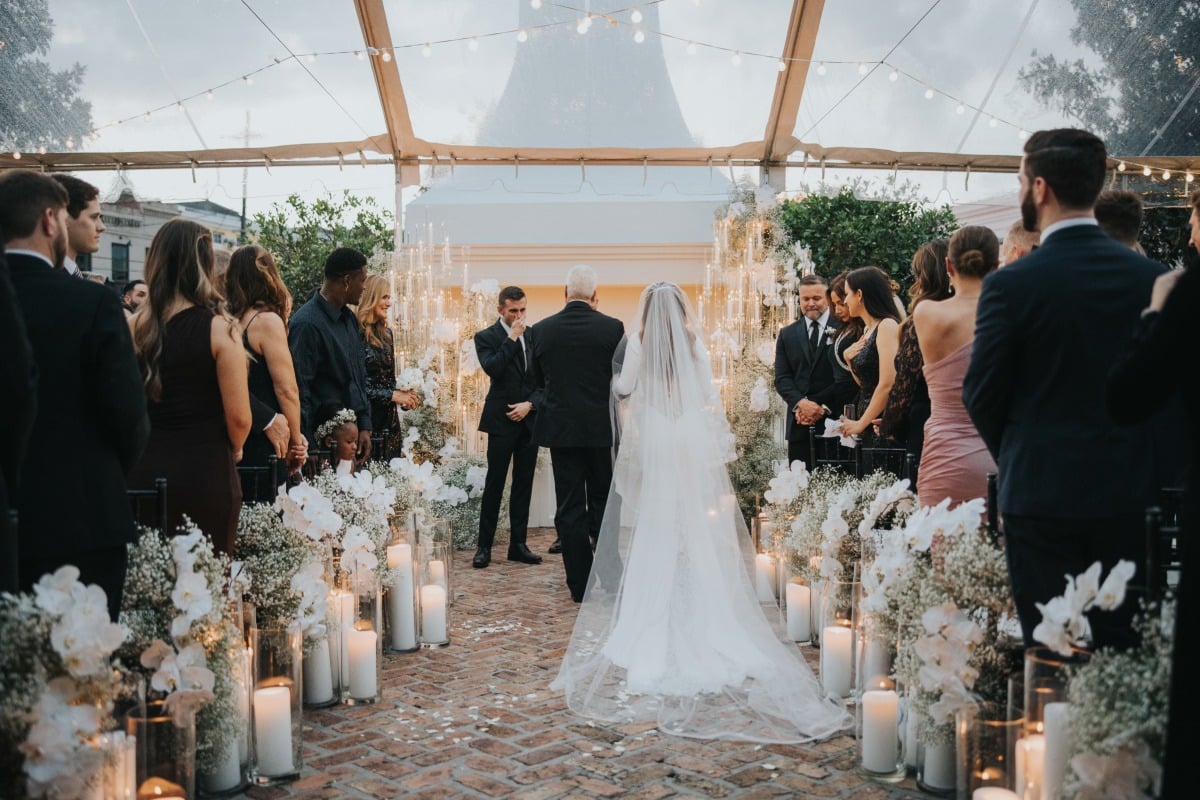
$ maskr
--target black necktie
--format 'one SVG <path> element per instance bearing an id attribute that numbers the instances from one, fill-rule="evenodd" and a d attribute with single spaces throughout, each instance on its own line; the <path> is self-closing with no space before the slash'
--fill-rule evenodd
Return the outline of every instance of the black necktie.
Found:
<path id="1" fill-rule="evenodd" d="M 810 324 L 809 341 L 810 345 L 815 352 L 818 348 L 819 344 L 819 330 L 820 326 L 818 320 L 812 320 Z"/>

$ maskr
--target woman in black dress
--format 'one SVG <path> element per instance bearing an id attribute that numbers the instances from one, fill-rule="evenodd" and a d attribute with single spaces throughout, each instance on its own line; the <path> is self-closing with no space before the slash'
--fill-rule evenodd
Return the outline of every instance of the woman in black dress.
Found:
<path id="1" fill-rule="evenodd" d="M 858 418 L 846 420 L 843 427 L 843 433 L 862 437 L 882 414 L 895 377 L 895 357 L 899 343 L 899 327 L 901 318 L 887 274 L 880 268 L 872 266 L 852 270 L 846 277 L 846 304 L 851 314 L 864 322 L 864 334 L 846 350 L 844 355 L 861 387 L 862 392 L 857 410 Z"/>
<path id="2" fill-rule="evenodd" d="M 235 468 L 251 425 L 246 359 L 237 322 L 223 310 L 222 298 L 212 282 L 214 260 L 211 231 L 188 220 L 176 219 L 164 224 L 151 242 L 144 269 L 150 295 L 138 314 L 130 320 L 134 345 L 149 403 L 151 434 L 145 452 L 128 480 L 130 488 L 152 488 L 157 477 L 167 479 L 168 536 L 175 534 L 184 514 L 212 540 L 215 550 L 232 554 L 242 492 Z"/>
<path id="3" fill-rule="evenodd" d="M 379 275 L 368 275 L 356 314 L 363 331 L 367 381 L 367 393 L 371 403 L 371 414 L 375 437 L 383 436 L 383 451 L 373 454 L 376 458 L 385 459 L 398 454 L 403 435 L 400 429 L 397 406 L 407 411 L 418 406 L 419 398 L 412 392 L 395 389 L 396 377 L 393 335 L 388 323 L 388 314 L 392 301 L 388 280 Z"/>
<path id="4" fill-rule="evenodd" d="M 287 419 L 289 441 L 285 457 L 289 474 L 299 470 L 306 457 L 307 443 L 301 431 L 299 391 L 288 341 L 286 322 L 292 309 L 292 299 L 271 253 L 258 245 L 246 245 L 233 252 L 226 277 L 226 293 L 229 312 L 237 318 L 241 327 L 243 344 L 250 358 L 249 387 L 251 395 Z M 251 430 L 244 447 L 243 466 L 266 466 L 270 456 L 279 456 L 276 449 L 263 430 Z M 259 501 L 273 500 L 274 486 L 260 493 Z"/>

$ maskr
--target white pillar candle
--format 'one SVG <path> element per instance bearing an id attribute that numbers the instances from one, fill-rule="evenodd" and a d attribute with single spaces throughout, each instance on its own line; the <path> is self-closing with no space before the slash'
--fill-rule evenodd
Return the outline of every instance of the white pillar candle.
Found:
<path id="1" fill-rule="evenodd" d="M 337 615 L 336 648 L 339 668 L 337 686 L 343 689 L 349 684 L 348 632 L 353 628 L 354 614 L 354 603 L 355 599 L 353 593 L 341 590 L 334 590 L 332 594 L 332 605 Z"/>
<path id="2" fill-rule="evenodd" d="M 388 567 L 394 571 L 389 593 L 390 643 L 392 648 L 399 650 L 409 650 L 417 646 L 416 638 L 412 559 L 412 548 L 410 544 L 402 543 L 387 547 Z"/>
<path id="3" fill-rule="evenodd" d="M 348 636 L 349 674 L 349 691 L 351 698 L 361 700 L 374 699 L 377 691 L 377 654 L 378 634 L 372 630 L 357 630 L 351 629 Z"/>
<path id="4" fill-rule="evenodd" d="M 774 560 L 769 554 L 759 553 L 755 557 L 756 575 L 755 585 L 757 597 L 760 602 L 775 602 L 775 596 L 773 589 L 774 581 Z"/>
<path id="5" fill-rule="evenodd" d="M 849 695 L 851 683 L 852 631 L 847 626 L 824 626 L 821 636 L 821 647 L 820 666 L 822 687 L 826 693 L 835 697 L 844 698 Z"/>
<path id="6" fill-rule="evenodd" d="M 249 648 L 239 648 L 235 653 L 232 666 L 233 673 L 233 687 L 236 716 L 238 755 L 241 763 L 247 763 L 249 758 L 250 714 L 250 688 L 252 684 L 251 667 L 252 656 Z"/>
<path id="7" fill-rule="evenodd" d="M 332 667 L 329 640 L 327 638 L 316 641 L 308 654 L 304 656 L 302 664 L 303 701 L 310 704 L 327 703 L 333 699 Z"/>
<path id="8" fill-rule="evenodd" d="M 428 569 L 430 581 L 442 587 L 444 590 L 448 588 L 446 576 L 446 570 L 444 562 L 440 560 L 431 560 L 428 565 Z"/>
<path id="9" fill-rule="evenodd" d="M 891 662 L 889 648 L 884 642 L 876 638 L 868 638 L 861 643 L 860 674 L 860 685 L 867 686 L 878 686 L 882 680 L 887 680 L 890 672 Z"/>
<path id="10" fill-rule="evenodd" d="M 1068 725 L 1070 713 L 1070 704 L 1066 702 L 1053 702 L 1045 705 L 1043 715 L 1045 745 L 1042 784 L 1042 800 L 1057 800 L 1066 772 L 1071 752 L 1073 748 Z"/>
<path id="11" fill-rule="evenodd" d="M 920 723 L 920 717 L 915 707 L 913 694 L 909 693 L 906 697 L 906 713 L 904 737 L 905 747 L 905 766 L 914 770 L 918 767 Z"/>
<path id="12" fill-rule="evenodd" d="M 898 729 L 899 725 L 899 695 L 892 689 L 871 689 L 862 694 L 863 729 L 861 747 L 862 765 L 867 770 L 878 773 L 890 773 L 896 770 L 899 757 Z"/>
<path id="13" fill-rule="evenodd" d="M 795 642 L 802 642 L 809 641 L 811 637 L 810 614 L 811 591 L 808 586 L 798 583 L 788 583 L 786 589 L 787 631 L 789 638 Z"/>
<path id="14" fill-rule="evenodd" d="M 955 746 L 953 742 L 941 742 L 933 745 L 925 744 L 922 778 L 923 783 L 932 788 L 939 789 L 953 789 L 956 784 Z"/>
<path id="15" fill-rule="evenodd" d="M 1015 760 L 1016 785 L 1018 793 L 1028 800 L 1040 800 L 1045 758 L 1045 738 L 1043 734 L 1031 734 L 1017 741 Z"/>
<path id="16" fill-rule="evenodd" d="M 1009 789 L 1001 787 L 990 786 L 975 789 L 972 793 L 972 800 L 1020 800 L 1018 794 Z"/>
<path id="17" fill-rule="evenodd" d="M 291 708 L 290 689 L 286 686 L 272 686 L 255 690 L 253 698 L 255 745 L 259 772 L 265 776 L 278 776 L 293 772 Z"/>
<path id="18" fill-rule="evenodd" d="M 447 634 L 446 593 L 444 588 L 437 584 L 429 584 L 421 587 L 420 592 L 421 614 L 421 636 L 423 640 L 432 643 L 439 643 L 447 640 Z"/>
<path id="19" fill-rule="evenodd" d="M 205 791 L 211 793 L 227 791 L 238 786 L 242 782 L 241 765 L 237 740 L 231 740 L 218 760 L 212 772 L 204 774 L 204 785 Z"/>

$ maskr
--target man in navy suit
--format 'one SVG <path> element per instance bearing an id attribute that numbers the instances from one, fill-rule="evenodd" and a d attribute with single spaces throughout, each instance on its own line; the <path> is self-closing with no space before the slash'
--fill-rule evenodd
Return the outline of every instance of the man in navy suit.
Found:
<path id="1" fill-rule="evenodd" d="M 543 560 L 528 549 L 526 541 L 531 495 L 538 450 L 532 439 L 535 414 L 541 395 L 534 378 L 525 323 L 527 301 L 523 289 L 509 285 L 500 291 L 497 310 L 499 317 L 495 324 L 475 334 L 474 341 L 479 362 L 491 381 L 477 429 L 488 434 L 487 472 L 481 504 L 477 550 L 472 562 L 473 568 L 485 568 L 489 565 L 507 471 L 512 467 L 512 486 L 510 494 L 510 532 L 507 560 L 539 565 Z"/>
<path id="2" fill-rule="evenodd" d="M 568 272 L 565 289 L 566 305 L 562 310 L 533 326 L 532 349 L 539 382 L 544 391 L 534 430 L 534 443 L 550 448 L 557 504 L 555 524 L 561 547 L 567 585 L 575 602 L 582 602 L 593 560 L 591 541 L 598 536 L 612 478 L 612 451 L 613 439 L 609 404 L 614 354 L 624 335 L 623 322 L 597 311 L 596 273 L 588 265 L 576 265 Z"/>
<path id="3" fill-rule="evenodd" d="M 985 277 L 979 301 L 972 358 L 964 381 L 963 403 L 998 465 L 998 498 L 1011 583 L 1026 646 L 1034 646 L 1033 631 L 1042 618 L 1036 606 L 1064 593 L 1065 576 L 1076 576 L 1098 560 L 1106 573 L 1122 558 L 1137 565 L 1136 586 L 1144 572 L 1144 512 L 1154 501 L 1152 449 L 1146 426 L 1117 427 L 1104 405 L 1107 372 L 1127 345 L 1155 279 L 1165 268 L 1111 239 L 1097 224 L 1092 209 L 1105 180 L 1107 157 L 1103 141 L 1085 130 L 1061 129 L 1036 132 L 1027 140 L 1020 175 L 1022 217 L 1026 228 L 1042 232 L 1038 249 Z M 1129 623 L 1138 603 L 1128 598 L 1118 611 L 1094 613 L 1091 620 L 1095 646 L 1127 646 L 1136 640 Z"/>
<path id="4" fill-rule="evenodd" d="M 854 386 L 848 395 L 835 379 L 831 339 L 827 332 L 840 329 L 840 321 L 829 313 L 828 287 L 824 279 L 814 274 L 804 276 L 800 281 L 798 294 L 801 318 L 781 329 L 776 342 L 774 387 L 788 409 L 786 416 L 789 463 L 798 460 L 810 467 L 808 427 L 820 424 L 824 418 L 841 414 L 843 404 L 853 401 Z"/>
<path id="5" fill-rule="evenodd" d="M 137 537 L 124 477 L 140 457 L 149 435 L 146 399 L 128 328 L 117 294 L 102 286 L 70 277 L 60 266 L 67 252 L 67 193 L 57 182 L 29 170 L 12 170 L 0 175 L 0 229 L 18 306 L 23 316 L 37 371 L 37 409 L 23 462 L 15 505 L 19 512 L 19 582 L 28 591 L 42 575 L 70 563 L 79 568 L 84 583 L 96 583 L 105 590 L 113 617 L 119 607 L 126 562 L 126 545 Z"/>

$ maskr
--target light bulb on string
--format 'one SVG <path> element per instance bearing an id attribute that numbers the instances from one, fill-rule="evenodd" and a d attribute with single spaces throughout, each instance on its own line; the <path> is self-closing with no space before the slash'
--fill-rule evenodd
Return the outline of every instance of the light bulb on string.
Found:
<path id="1" fill-rule="evenodd" d="M 14 160 L 20 160 L 22 157 L 22 153 L 18 150 L 14 150 L 12 156 Z"/>
<path id="2" fill-rule="evenodd" d="M 863 62 L 858 62 L 858 73 L 861 75 L 866 75 L 868 71 L 868 66 Z"/>
<path id="3" fill-rule="evenodd" d="M 635 24 L 640 24 L 643 19 L 643 15 L 640 9 L 634 9 L 631 14 L 631 21 Z"/>
<path id="4" fill-rule="evenodd" d="M 927 87 L 924 93 L 924 98 L 928 100 L 933 98 L 934 94 L 934 90 L 930 87 Z"/>
<path id="5" fill-rule="evenodd" d="M 989 118 L 988 125 L 991 129 L 997 127 L 998 120 L 993 116 Z"/>
<path id="6" fill-rule="evenodd" d="M 207 101 L 212 101 L 214 98 L 214 93 L 212 89 L 209 89 L 204 96 Z"/>
<path id="7" fill-rule="evenodd" d="M 354 56 L 360 61 L 364 59 L 364 55 L 361 51 L 355 50 L 354 52 Z"/>
<path id="8" fill-rule="evenodd" d="M 782 59 L 780 59 L 777 64 L 777 68 L 779 72 L 784 72 L 787 67 L 787 63 Z"/>
<path id="9" fill-rule="evenodd" d="M 643 31 L 637 30 L 634 35 L 634 41 L 639 44 L 645 41 L 645 35 Z"/>
<path id="10" fill-rule="evenodd" d="M 390 62 L 392 59 L 392 55 L 390 51 L 384 50 L 381 57 L 384 62 Z"/>
<path id="11" fill-rule="evenodd" d="M 423 57 L 428 58 L 432 55 L 432 49 L 430 43 L 425 43 L 422 48 L 421 53 Z"/>
<path id="12" fill-rule="evenodd" d="M 697 51 L 696 44 L 692 41 L 687 42 L 686 51 L 688 55 L 694 55 Z"/>
<path id="13" fill-rule="evenodd" d="M 1152 171 L 1149 166 L 1147 166 L 1143 168 L 1143 175 L 1146 177 L 1150 177 L 1152 173 Z"/>
<path id="14" fill-rule="evenodd" d="M 468 41 L 468 49 L 472 51 L 477 51 L 479 46 L 479 42 L 478 37 L 472 36 Z"/>
<path id="15" fill-rule="evenodd" d="M 1018 132 L 1018 139 L 1024 140 L 1028 137 L 1028 133 L 1025 129 L 1021 128 Z"/>
<path id="16" fill-rule="evenodd" d="M 817 74 L 823 76 L 827 74 L 827 69 L 825 64 L 823 61 L 818 63 L 817 70 Z"/>
<path id="17" fill-rule="evenodd" d="M 730 61 L 733 66 L 739 66 L 741 63 L 741 56 L 740 51 L 735 51 L 731 57 Z"/>
<path id="18" fill-rule="evenodd" d="M 309 53 L 306 57 L 308 62 L 311 63 L 315 62 L 317 55 L 316 53 Z"/>
<path id="19" fill-rule="evenodd" d="M 67 137 L 64 141 L 64 146 L 69 149 L 74 147 L 74 139 L 71 137 Z"/>
<path id="20" fill-rule="evenodd" d="M 960 115 L 965 113 L 966 107 L 962 102 L 959 102 L 955 109 L 955 113 Z"/>
<path id="21" fill-rule="evenodd" d="M 1194 182 L 1194 177 L 1193 173 L 1189 171 L 1185 173 L 1185 182 L 1190 183 Z"/>
<path id="22" fill-rule="evenodd" d="M 143 121 L 145 122 L 149 122 L 151 118 L 151 116 L 149 112 L 148 111 L 143 114 Z"/>
<path id="23" fill-rule="evenodd" d="M 38 147 L 38 150 L 39 154 L 46 154 L 47 150 L 47 148 L 43 145 Z M 1189 175 L 1189 181 L 1191 180 L 1190 173 Z"/>
<path id="24" fill-rule="evenodd" d="M 1162 173 L 1162 179 L 1165 180 L 1169 180 L 1171 176 L 1171 172 L 1168 170 L 1164 169 Z"/>
<path id="25" fill-rule="evenodd" d="M 184 110 L 184 106 L 182 102 L 181 101 L 176 103 L 177 110 L 181 112 L 185 111 Z"/>
<path id="26" fill-rule="evenodd" d="M 535 10 L 539 10 L 542 6 L 542 0 L 530 0 L 530 4 L 531 8 Z"/>
<path id="27" fill-rule="evenodd" d="M 583 35 L 589 31 L 591 24 L 590 16 L 581 18 L 578 22 L 576 28 L 578 34 Z"/>
<path id="28" fill-rule="evenodd" d="M 1121 161 L 1116 168 L 1120 172 L 1125 172 L 1127 168 L 1125 162 Z"/>
<path id="29" fill-rule="evenodd" d="M 517 41 L 523 43 L 528 40 L 528 32 L 523 28 L 518 31 L 516 35 Z"/>
<path id="30" fill-rule="evenodd" d="M 889 81 L 893 82 L 897 81 L 899 77 L 899 73 L 897 69 L 892 69 L 888 76 Z"/>

